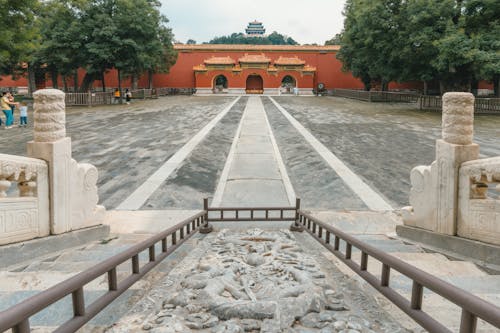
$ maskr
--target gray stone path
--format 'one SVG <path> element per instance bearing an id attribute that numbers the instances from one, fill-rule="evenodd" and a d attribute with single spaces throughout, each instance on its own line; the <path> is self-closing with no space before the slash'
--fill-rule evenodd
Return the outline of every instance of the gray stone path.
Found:
<path id="1" fill-rule="evenodd" d="M 221 174 L 231 149 L 235 134 L 239 126 L 248 98 L 242 97 L 200 143 L 185 160 L 183 164 L 176 170 L 171 175 L 146 202 L 140 210 L 161 209 L 201 209 L 204 198 L 212 197 L 216 189 Z"/>
<path id="2" fill-rule="evenodd" d="M 295 196 L 279 153 L 260 98 L 256 97 L 250 97 L 243 116 L 230 152 L 212 203 L 213 206 L 258 206 L 287 206 L 292 205 Z"/>
<path id="3" fill-rule="evenodd" d="M 67 109 L 67 129 L 73 143 L 73 157 L 79 161 L 95 164 L 99 171 L 99 201 L 109 209 L 114 209 L 211 120 L 233 101 L 235 97 L 220 96 L 210 97 L 170 96 L 154 100 L 139 101 L 130 105 L 118 105 Z M 414 106 L 402 104 L 368 103 L 340 98 L 320 97 L 283 97 L 273 97 L 293 117 L 375 191 L 380 192 L 395 209 L 408 204 L 410 170 L 417 165 L 433 162 L 435 139 L 440 136 L 440 113 L 417 111 Z M 289 124 L 285 125 L 271 108 L 266 108 L 292 184 L 306 207 L 322 209 L 367 209 L 349 189 L 345 191 L 334 171 L 320 163 L 321 157 L 314 151 L 306 149 L 308 144 L 296 130 L 295 138 Z M 200 197 L 212 194 L 222 171 L 227 150 L 234 135 L 234 127 L 239 118 L 234 115 L 231 120 L 222 120 L 227 127 L 216 127 L 208 134 L 211 144 L 205 151 L 196 149 L 160 187 L 141 209 L 193 209 L 201 207 Z M 500 156 L 500 116 L 478 115 L 475 120 L 475 141 L 481 144 L 482 156 Z M 0 130 L 0 153 L 25 155 L 26 149 L 25 143 L 32 139 L 32 113 L 30 113 L 30 127 Z M 315 176 L 316 172 L 329 175 L 323 183 Z M 208 186 L 201 187 L 190 185 L 199 180 Z M 261 97 L 265 104 L 270 99 Z M 181 191 L 187 195 L 176 195 Z M 214 156 L 210 157 L 210 148 Z"/>
<path id="4" fill-rule="evenodd" d="M 272 97 L 328 149 L 371 187 L 386 197 L 395 209 L 409 204 L 410 170 L 417 165 L 429 165 L 435 159 L 435 140 L 441 137 L 441 113 L 420 111 L 412 104 L 369 103 L 349 99 L 330 97 L 315 98 Z M 496 115 L 476 115 L 474 122 L 474 141 L 480 144 L 482 157 L 500 156 L 500 117 Z"/>
<path id="5" fill-rule="evenodd" d="M 367 206 L 363 202 L 350 188 L 346 186 L 342 179 L 327 163 L 308 142 L 306 142 L 299 132 L 283 115 L 271 101 L 269 98 L 263 98 L 263 103 L 265 107 L 268 118 L 273 130 L 291 181 L 295 190 L 297 197 L 301 198 L 301 205 L 307 209 L 316 210 L 366 210 Z"/>
<path id="6" fill-rule="evenodd" d="M 214 127 L 231 109 L 239 99 L 239 96 L 228 106 L 215 117 L 197 133 L 168 160 L 163 164 L 145 181 L 126 198 L 117 208 L 120 210 L 138 210 L 147 200 L 160 186 L 184 161 L 192 152 L 195 148 L 208 134 Z"/>

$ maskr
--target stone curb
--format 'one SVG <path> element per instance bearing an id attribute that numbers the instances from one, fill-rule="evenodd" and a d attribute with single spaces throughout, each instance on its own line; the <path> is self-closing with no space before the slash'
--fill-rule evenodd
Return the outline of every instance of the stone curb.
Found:
<path id="1" fill-rule="evenodd" d="M 478 265 L 500 270 L 500 247 L 498 246 L 477 241 L 442 234 L 438 234 L 422 229 L 401 225 L 396 226 L 396 232 L 399 237 L 409 240 L 413 242 L 417 242 L 423 247 L 434 251 L 441 252 L 446 255 L 460 259 L 472 261 Z"/>
<path id="2" fill-rule="evenodd" d="M 97 226 L 52 236 L 25 241 L 4 246 L 0 246 L 0 262 L 2 267 L 4 267 L 20 263 L 55 252 L 59 252 L 68 248 L 72 248 L 78 246 L 107 237 L 111 228 L 107 225 L 100 225 Z"/>

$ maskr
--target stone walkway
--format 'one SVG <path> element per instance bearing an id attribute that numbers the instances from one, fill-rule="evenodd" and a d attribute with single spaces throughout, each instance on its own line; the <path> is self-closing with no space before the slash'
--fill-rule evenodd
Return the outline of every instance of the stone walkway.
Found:
<path id="1" fill-rule="evenodd" d="M 260 98 L 256 97 L 250 97 L 234 139 L 229 155 L 212 202 L 212 206 L 244 206 L 251 207 L 274 206 L 288 206 L 293 205 L 295 195 L 282 160 Z"/>

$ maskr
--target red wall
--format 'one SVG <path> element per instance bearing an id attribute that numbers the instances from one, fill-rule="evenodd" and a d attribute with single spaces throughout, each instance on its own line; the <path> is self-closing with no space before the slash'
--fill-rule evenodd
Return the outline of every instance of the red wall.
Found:
<path id="1" fill-rule="evenodd" d="M 28 81 L 26 77 L 20 77 L 15 80 L 10 76 L 1 76 L 0 79 L 0 87 L 27 87 L 28 85 Z"/>
<path id="2" fill-rule="evenodd" d="M 343 72 L 341 62 L 336 59 L 337 46 L 288 46 L 228 45 L 175 45 L 178 55 L 177 62 L 173 65 L 168 74 L 155 74 L 153 78 L 153 86 L 158 87 L 189 88 L 201 87 L 206 88 L 212 88 L 214 77 L 222 73 L 228 78 L 228 88 L 245 88 L 247 75 L 258 74 L 262 76 L 265 88 L 278 88 L 284 75 L 292 75 L 296 80 L 298 88 L 314 88 L 319 83 L 323 83 L 327 89 L 342 88 L 363 89 L 364 85 L 359 79 L 353 77 L 351 73 Z M 304 75 L 296 71 L 280 71 L 273 73 L 263 69 L 244 69 L 236 74 L 230 71 L 211 71 L 195 74 L 193 67 L 204 64 L 204 60 L 214 57 L 230 57 L 236 62 L 246 54 L 262 54 L 271 59 L 271 65 L 280 57 L 296 57 L 305 61 L 307 66 L 311 66 L 316 68 L 314 75 Z M 27 78 L 23 77 L 13 81 L 10 77 L 5 76 L 0 79 L 0 87 L 28 86 Z M 398 83 L 390 82 L 389 90 L 408 89 L 423 89 L 422 83 L 418 82 Z M 105 75 L 105 83 L 107 88 L 113 88 L 118 86 L 117 74 L 116 70 L 109 70 Z M 146 88 L 148 84 L 148 78 L 145 74 L 139 80 L 139 88 Z M 484 82 L 479 82 L 479 89 L 492 89 L 492 84 Z M 82 68 L 78 73 L 80 85 L 84 77 L 85 72 Z M 122 81 L 122 87 L 130 87 L 131 83 L 128 78 Z M 45 83 L 46 88 L 53 85 L 48 74 Z M 102 86 L 101 81 L 94 81 L 94 88 L 98 89 Z M 69 78 L 67 82 L 69 87 L 73 87 L 73 79 Z M 58 83 L 59 87 L 63 87 L 62 77 Z"/>
<path id="3" fill-rule="evenodd" d="M 197 74 L 198 87 L 212 88 L 213 77 L 223 73 L 227 78 L 229 88 L 244 88 L 246 83 L 246 77 L 254 72 L 263 76 L 265 88 L 278 88 L 284 75 L 291 75 L 295 77 L 299 88 L 313 88 L 319 83 L 324 83 L 327 89 L 340 88 L 354 88 L 359 89 L 363 88 L 362 82 L 348 73 L 341 72 L 342 63 L 335 58 L 335 51 L 322 52 L 318 51 L 295 51 L 290 50 L 274 51 L 226 50 L 222 51 L 216 50 L 183 50 L 182 46 L 178 46 L 178 58 L 176 63 L 170 70 L 170 74 L 157 74 L 154 78 L 154 85 L 160 87 L 195 88 L 195 81 L 194 66 L 202 65 L 206 59 L 213 57 L 230 57 L 236 62 L 246 54 L 263 54 L 273 62 L 280 57 L 297 57 L 302 60 L 308 65 L 316 68 L 315 76 L 305 75 L 299 78 L 300 74 L 294 71 L 278 72 L 277 76 L 269 75 L 266 70 L 256 69 L 245 69 L 241 73 L 228 75 L 226 71 L 209 71 L 204 79 L 203 74 Z"/>

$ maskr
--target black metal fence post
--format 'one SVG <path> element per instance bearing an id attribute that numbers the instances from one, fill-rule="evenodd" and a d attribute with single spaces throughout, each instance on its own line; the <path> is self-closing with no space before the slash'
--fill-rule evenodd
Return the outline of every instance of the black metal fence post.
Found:
<path id="1" fill-rule="evenodd" d="M 203 202 L 204 208 L 203 208 L 205 212 L 204 218 L 204 222 L 202 226 L 200 227 L 199 232 L 203 234 L 205 234 L 209 233 L 213 231 L 213 227 L 209 224 L 208 207 L 208 198 L 204 198 Z"/>
<path id="2" fill-rule="evenodd" d="M 304 226 L 299 223 L 300 215 L 300 202 L 301 202 L 300 198 L 296 198 L 295 213 L 295 220 L 290 227 L 290 230 L 292 231 L 299 232 L 303 232 L 304 230 Z"/>

